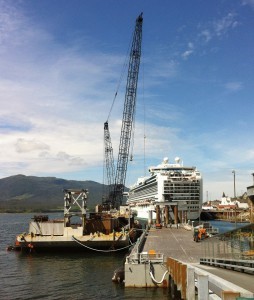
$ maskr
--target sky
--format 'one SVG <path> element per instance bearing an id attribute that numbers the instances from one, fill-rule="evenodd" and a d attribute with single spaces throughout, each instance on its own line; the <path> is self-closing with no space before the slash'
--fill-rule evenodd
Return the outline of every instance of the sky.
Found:
<path id="1" fill-rule="evenodd" d="M 103 130 L 116 90 L 118 94 L 109 119 L 109 124 L 115 160 L 117 160 L 126 84 L 126 74 L 120 79 L 128 53 L 137 16 L 143 11 L 143 26 L 142 53 L 138 84 L 133 152 L 133 161 L 129 162 L 126 179 L 126 187 L 134 184 L 139 176 L 147 176 L 149 166 L 160 164 L 164 157 L 168 157 L 170 162 L 174 162 L 175 157 L 180 157 L 184 165 L 197 167 L 203 177 L 204 201 L 220 199 L 223 192 L 229 196 L 234 197 L 234 169 L 235 177 L 236 195 L 242 195 L 253 182 L 254 162 L 253 116 L 254 106 L 253 96 L 254 92 L 254 0 L 217 0 L 213 1 L 197 0 L 168 1 L 164 0 L 71 0 L 0 0 L 0 178 L 20 174 L 36 176 L 49 176 L 74 180 L 91 180 L 103 183 L 104 136 Z"/>

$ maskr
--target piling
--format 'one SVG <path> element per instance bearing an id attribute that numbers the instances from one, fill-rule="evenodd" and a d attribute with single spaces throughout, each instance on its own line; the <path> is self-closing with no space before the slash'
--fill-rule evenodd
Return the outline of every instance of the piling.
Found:
<path id="1" fill-rule="evenodd" d="M 175 224 L 178 225 L 178 207 L 176 204 L 174 207 L 174 216 Z"/>
<path id="2" fill-rule="evenodd" d="M 169 206 L 167 205 L 166 204 L 164 209 L 165 211 L 165 225 L 167 226 L 169 223 Z"/>
<path id="3" fill-rule="evenodd" d="M 160 207 L 159 205 L 156 205 L 156 224 L 161 224 Z"/>

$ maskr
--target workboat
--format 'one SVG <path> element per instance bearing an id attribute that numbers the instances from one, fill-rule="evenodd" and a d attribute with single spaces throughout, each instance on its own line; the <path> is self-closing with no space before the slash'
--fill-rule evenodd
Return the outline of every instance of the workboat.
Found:
<path id="1" fill-rule="evenodd" d="M 135 225 L 130 215 L 126 216 L 127 211 L 120 213 L 120 211 L 108 212 L 97 212 L 88 214 L 86 210 L 86 203 L 88 195 L 88 191 L 84 189 L 80 190 L 70 189 L 64 190 L 64 214 L 62 219 L 58 219 L 50 220 L 47 215 L 38 215 L 33 217 L 29 225 L 28 233 L 24 233 L 20 234 L 16 237 L 15 246 L 8 248 L 11 250 L 25 250 L 34 251 L 59 249 L 63 250 L 68 249 L 85 249 L 97 251 L 102 251 L 106 252 L 115 251 L 128 248 L 130 243 L 130 239 L 135 237 L 133 226 Z"/>
<path id="2" fill-rule="evenodd" d="M 133 213 L 136 213 L 137 218 L 149 220 L 151 223 L 153 219 L 158 221 L 158 213 L 159 215 L 159 222 L 164 223 L 166 222 L 170 224 L 177 223 L 186 223 L 190 220 L 195 220 L 199 218 L 200 210 L 202 202 L 202 176 L 195 166 L 184 166 L 180 158 L 176 157 L 174 162 L 170 163 L 167 157 L 157 166 L 153 166 L 149 168 L 150 177 L 142 177 L 138 179 L 137 183 L 130 187 L 127 197 L 127 203 Z"/>

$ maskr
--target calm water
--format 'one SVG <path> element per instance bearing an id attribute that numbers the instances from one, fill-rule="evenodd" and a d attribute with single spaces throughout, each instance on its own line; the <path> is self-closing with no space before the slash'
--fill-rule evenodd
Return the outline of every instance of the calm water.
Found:
<path id="1" fill-rule="evenodd" d="M 249 223 L 235 223 L 214 220 L 213 221 L 209 221 L 209 222 L 213 227 L 218 228 L 219 228 L 219 233 L 223 233 L 227 231 L 234 230 L 234 229 L 249 225 Z"/>
<path id="2" fill-rule="evenodd" d="M 19 252 L 10 252 L 6 251 L 6 245 L 13 245 L 17 234 L 27 231 L 29 222 L 34 214 L 0 214 L 0 298 L 5 300 L 20 299 L 122 299 L 170 299 L 166 289 L 126 288 L 122 285 L 116 284 L 111 281 L 112 276 L 115 269 L 122 265 L 126 253 L 104 254 L 100 254 L 92 252 L 88 252 L 57 254 L 23 254 Z M 49 214 L 50 218 L 60 217 L 62 214 Z"/>

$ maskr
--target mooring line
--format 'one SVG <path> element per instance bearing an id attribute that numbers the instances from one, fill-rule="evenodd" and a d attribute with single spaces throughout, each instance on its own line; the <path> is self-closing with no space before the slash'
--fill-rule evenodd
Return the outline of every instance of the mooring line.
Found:
<path id="1" fill-rule="evenodd" d="M 96 249 L 83 244 L 78 239 L 73 236 L 72 235 L 72 239 L 79 244 L 84 247 L 94 251 L 101 252 L 114 252 L 122 250 L 130 247 L 134 245 L 133 244 L 131 245 L 126 246 L 122 248 L 117 249 L 107 250 Z"/>

